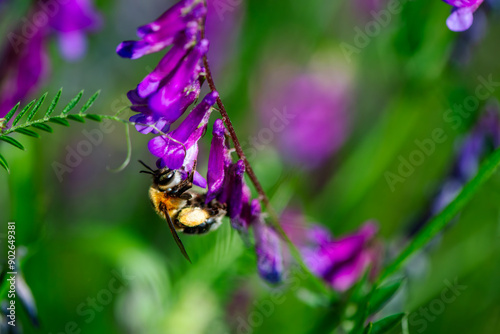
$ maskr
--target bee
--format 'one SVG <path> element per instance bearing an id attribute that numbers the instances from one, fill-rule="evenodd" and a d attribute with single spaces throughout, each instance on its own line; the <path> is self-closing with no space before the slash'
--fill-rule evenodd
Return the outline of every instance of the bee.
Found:
<path id="1" fill-rule="evenodd" d="M 206 203 L 206 193 L 198 193 L 192 190 L 194 173 L 196 167 L 196 163 L 186 179 L 182 180 L 181 171 L 165 168 L 154 170 L 143 162 L 139 161 L 142 165 L 148 169 L 139 172 L 144 173 L 151 174 L 153 178 L 153 182 L 149 189 L 149 198 L 154 208 L 158 215 L 166 220 L 175 241 L 185 258 L 190 262 L 191 261 L 177 233 L 182 232 L 186 234 L 203 234 L 216 229 L 221 225 L 222 219 L 226 214 L 226 205 L 214 200 Z"/>

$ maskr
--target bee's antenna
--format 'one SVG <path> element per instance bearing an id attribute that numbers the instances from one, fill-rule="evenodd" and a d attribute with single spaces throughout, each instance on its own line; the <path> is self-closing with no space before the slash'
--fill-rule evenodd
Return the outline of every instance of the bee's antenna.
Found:
<path id="1" fill-rule="evenodd" d="M 142 170 L 142 171 L 139 172 L 142 173 L 154 175 L 155 174 L 150 171 L 146 171 Z"/>
<path id="2" fill-rule="evenodd" d="M 152 172 L 153 172 L 155 171 L 141 160 L 138 160 L 139 164 L 140 163 L 145 167 Z"/>

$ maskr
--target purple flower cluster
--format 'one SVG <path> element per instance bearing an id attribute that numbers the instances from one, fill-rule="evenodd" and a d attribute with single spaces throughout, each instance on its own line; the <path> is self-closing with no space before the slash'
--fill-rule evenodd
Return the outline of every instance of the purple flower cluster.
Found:
<path id="1" fill-rule="evenodd" d="M 209 41 L 201 38 L 201 30 L 206 11 L 203 1 L 195 0 L 182 0 L 170 8 L 156 20 L 137 29 L 138 41 L 123 41 L 117 48 L 117 52 L 121 57 L 133 59 L 171 47 L 153 71 L 146 76 L 133 90 L 129 91 L 127 95 L 132 104 L 131 109 L 138 113 L 129 119 L 136 124 L 136 129 L 142 133 L 160 133 L 164 135 L 153 138 L 148 145 L 150 152 L 159 158 L 157 165 L 161 168 L 165 166 L 171 169 L 182 169 L 186 175 L 191 171 L 198 154 L 198 142 L 206 130 L 212 107 L 216 102 L 218 95 L 215 91 L 207 94 L 175 130 L 170 131 L 171 124 L 177 121 L 198 98 L 204 78 L 203 56 L 208 52 Z M 196 172 L 194 183 L 202 188 L 206 187 L 206 180 Z"/>
<path id="2" fill-rule="evenodd" d="M 334 289 L 340 292 L 346 291 L 360 279 L 369 268 L 374 272 L 378 263 L 379 253 L 373 241 L 378 229 L 374 222 L 367 222 L 355 233 L 339 238 L 333 238 L 330 232 L 325 228 L 319 225 L 307 226 L 299 212 L 295 211 L 286 211 L 282 217 L 282 222 L 285 230 L 290 239 L 298 248 L 307 267 L 316 275 L 322 279 Z"/>
<path id="3" fill-rule="evenodd" d="M 28 19 L 19 28 L 17 32 L 13 32 L 8 35 L 9 42 L 3 51 L 0 68 L 0 117 L 4 117 L 16 103 L 24 99 L 37 89 L 40 83 L 49 72 L 49 60 L 44 46 L 53 31 L 59 39 L 60 51 L 65 60 L 76 60 L 84 55 L 86 48 L 85 32 L 89 31 L 98 27 L 100 22 L 100 17 L 88 0 L 71 0 L 57 5 L 47 6 L 42 1 L 32 8 Z M 35 18 L 46 17 L 45 24 L 37 25 Z"/>
<path id="4" fill-rule="evenodd" d="M 451 13 L 446 22 L 449 29 L 453 31 L 464 31 L 470 28 L 473 22 L 473 15 L 480 5 L 482 4 L 483 0 L 442 0 L 450 5 L 454 7 Z"/>
<path id="5" fill-rule="evenodd" d="M 149 141 L 148 146 L 149 151 L 158 158 L 157 167 L 179 170 L 185 179 L 195 166 L 198 155 L 198 142 L 206 132 L 212 109 L 218 98 L 218 94 L 215 90 L 207 94 L 188 114 L 175 129 L 171 129 L 171 125 L 180 119 L 191 105 L 198 99 L 205 75 L 203 60 L 208 51 L 209 41 L 200 37 L 207 9 L 203 0 L 181 0 L 153 22 L 137 28 L 138 41 L 124 41 L 117 48 L 117 52 L 121 57 L 133 59 L 170 47 L 155 69 L 150 73 L 132 90 L 127 95 L 132 104 L 131 109 L 138 113 L 129 119 L 136 124 L 136 129 L 143 134 L 151 133 L 160 134 Z M 193 183 L 202 188 L 207 188 L 206 202 L 214 200 L 227 205 L 227 214 L 233 227 L 239 231 L 244 237 L 248 237 L 250 228 L 254 228 L 255 244 L 259 273 L 266 280 L 273 283 L 280 282 L 283 264 L 280 243 L 277 233 L 264 223 L 259 202 L 251 199 L 250 190 L 244 181 L 245 165 L 242 160 L 232 162 L 228 140 L 228 134 L 221 119 L 214 121 L 206 180 L 195 170 Z"/>

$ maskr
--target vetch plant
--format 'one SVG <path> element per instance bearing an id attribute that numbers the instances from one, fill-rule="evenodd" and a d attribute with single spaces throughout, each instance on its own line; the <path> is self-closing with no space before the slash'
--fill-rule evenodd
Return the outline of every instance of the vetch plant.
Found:
<path id="1" fill-rule="evenodd" d="M 160 134 L 149 141 L 148 148 L 153 155 L 159 158 L 156 164 L 159 169 L 150 171 L 154 178 L 154 184 L 150 191 L 151 199 L 160 215 L 166 219 L 177 243 L 185 256 L 189 259 L 175 231 L 189 233 L 203 233 L 211 229 L 204 226 L 217 226 L 221 212 L 227 212 L 233 227 L 247 235 L 249 227 L 254 226 L 259 272 L 263 278 L 273 283 L 279 282 L 282 269 L 279 252 L 280 242 L 273 229 L 262 224 L 259 202 L 250 202 L 250 192 L 242 176 L 247 173 L 259 194 L 260 199 L 269 210 L 269 201 L 243 152 L 235 131 L 214 84 L 207 56 L 209 42 L 205 37 L 206 2 L 198 0 L 182 0 L 169 9 L 156 20 L 137 29 L 138 41 L 124 41 L 115 50 L 121 57 L 133 59 L 171 47 L 154 70 L 126 95 L 132 104 L 131 109 L 139 113 L 129 119 L 136 124 L 137 132 Z M 198 152 L 198 142 L 205 133 L 213 109 L 216 103 L 223 119 L 214 122 L 213 137 L 206 179 L 196 171 Z M 171 130 L 171 125 L 178 120 L 199 97 L 201 87 L 206 80 L 211 90 L 181 122 L 176 129 Z M 166 181 L 170 188 L 162 189 L 161 176 L 176 175 L 181 174 L 182 180 Z M 240 160 L 233 162 L 226 137 L 231 137 Z M 209 189 L 205 196 L 200 197 L 189 192 L 192 185 Z M 190 203 L 192 198 L 202 198 L 198 203 Z M 219 202 L 224 206 L 219 209 L 215 209 Z M 164 193 L 155 194 L 156 187 Z"/>

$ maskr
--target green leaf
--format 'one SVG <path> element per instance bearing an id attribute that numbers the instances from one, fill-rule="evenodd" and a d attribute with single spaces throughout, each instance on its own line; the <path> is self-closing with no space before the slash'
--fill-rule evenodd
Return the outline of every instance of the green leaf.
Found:
<path id="1" fill-rule="evenodd" d="M 100 90 L 95 93 L 94 94 L 84 105 L 81 109 L 79 113 L 82 114 L 86 112 L 93 104 L 98 97 L 100 93 Z"/>
<path id="2" fill-rule="evenodd" d="M 394 295 L 400 287 L 404 279 L 403 278 L 379 287 L 374 291 L 370 299 L 368 309 L 368 314 L 372 314 L 380 310 Z"/>
<path id="3" fill-rule="evenodd" d="M 32 119 L 40 108 L 46 98 L 48 93 L 46 92 L 37 102 L 28 116 L 27 121 L 28 122 L 32 120 Z"/>
<path id="4" fill-rule="evenodd" d="M 364 329 L 363 334 L 371 334 L 373 329 L 373 323 L 369 322 L 371 323 L 368 323 L 367 327 Z"/>
<path id="5" fill-rule="evenodd" d="M 37 100 L 33 100 L 21 110 L 13 122 L 12 125 L 15 126 L 20 120 L 24 115 L 31 107 L 35 102 Z"/>
<path id="6" fill-rule="evenodd" d="M 67 116 L 68 119 L 82 123 L 85 123 L 85 119 L 82 116 L 74 114 L 71 114 Z"/>
<path id="7" fill-rule="evenodd" d="M 0 154 L 0 165 L 5 169 L 6 169 L 7 172 L 10 173 L 10 170 L 8 164 L 6 160 L 3 156 L 3 155 Z"/>
<path id="8" fill-rule="evenodd" d="M 7 136 L 0 136 L 0 140 L 8 143 L 22 150 L 25 150 L 23 145 L 21 144 L 16 140 L 11 137 Z"/>
<path id="9" fill-rule="evenodd" d="M 19 128 L 21 129 L 17 129 L 14 131 L 28 136 L 29 136 L 37 138 L 41 137 L 40 136 L 39 134 L 31 130 L 23 128 Z"/>
<path id="10" fill-rule="evenodd" d="M 54 118 L 49 119 L 49 121 L 54 123 L 69 127 L 70 125 L 70 124 L 66 119 L 58 117 L 54 117 Z"/>
<path id="11" fill-rule="evenodd" d="M 36 124 L 32 124 L 31 126 L 37 129 L 45 131 L 51 133 L 53 132 L 53 129 L 49 126 L 45 124 L 41 123 L 34 123 Z"/>
<path id="12" fill-rule="evenodd" d="M 426 224 L 424 228 L 415 236 L 411 242 L 390 265 L 385 268 L 379 279 L 379 283 L 399 269 L 399 268 L 411 255 L 424 246 L 448 225 L 448 224 L 464 207 L 474 196 L 480 188 L 496 171 L 500 163 L 500 149 L 492 153 L 482 165 L 475 177 L 466 184 L 456 198 L 445 207 L 439 214 L 432 218 L 430 222 Z"/>
<path id="13" fill-rule="evenodd" d="M 9 120 L 10 120 L 17 110 L 20 104 L 20 102 L 18 102 L 9 112 L 4 118 L 6 124 Z"/>
<path id="14" fill-rule="evenodd" d="M 62 114 L 66 114 L 73 109 L 80 100 L 83 94 L 83 90 L 79 92 L 77 96 L 76 96 L 68 103 L 64 109 L 63 108 Z"/>
<path id="15" fill-rule="evenodd" d="M 102 117 L 98 115 L 94 114 L 85 114 L 85 117 L 91 120 L 98 122 L 102 122 Z"/>
<path id="16" fill-rule="evenodd" d="M 405 313 L 398 313 L 386 317 L 374 323 L 373 323 L 371 331 L 367 333 L 374 334 L 382 334 L 387 332 L 397 325 L 397 324 L 401 322 L 401 321 L 405 315 Z"/>
<path id="17" fill-rule="evenodd" d="M 52 113 L 55 109 L 62 93 L 62 88 L 61 88 L 53 99 L 44 117 L 44 118 L 48 118 Z"/>

